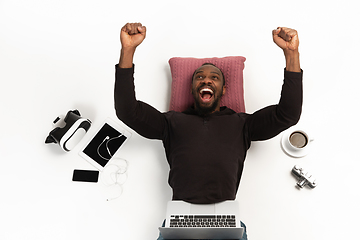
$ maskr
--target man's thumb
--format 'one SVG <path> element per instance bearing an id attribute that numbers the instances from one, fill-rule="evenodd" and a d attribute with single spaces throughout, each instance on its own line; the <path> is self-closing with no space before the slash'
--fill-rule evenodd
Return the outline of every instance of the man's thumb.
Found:
<path id="1" fill-rule="evenodd" d="M 139 26 L 138 29 L 139 32 L 142 33 L 146 32 L 146 27 L 144 26 Z"/>

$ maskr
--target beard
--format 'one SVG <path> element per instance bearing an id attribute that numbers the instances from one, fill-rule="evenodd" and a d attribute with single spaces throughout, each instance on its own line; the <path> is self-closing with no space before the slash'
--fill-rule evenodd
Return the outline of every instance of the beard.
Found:
<path id="1" fill-rule="evenodd" d="M 210 105 L 208 106 L 204 106 L 200 104 L 199 99 L 195 98 L 194 104 L 199 116 L 203 117 L 207 116 L 215 111 L 218 106 L 220 103 L 221 96 L 220 96 L 216 98 L 215 98 L 214 102 Z"/>

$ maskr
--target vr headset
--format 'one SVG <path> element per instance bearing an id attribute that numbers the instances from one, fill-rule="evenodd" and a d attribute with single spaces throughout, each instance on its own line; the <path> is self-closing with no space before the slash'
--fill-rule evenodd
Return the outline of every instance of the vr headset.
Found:
<path id="1" fill-rule="evenodd" d="M 65 125 L 64 127 L 57 127 L 52 130 L 49 134 L 44 143 L 55 143 L 59 144 L 61 148 L 65 151 L 69 151 L 73 149 L 80 141 L 85 135 L 91 125 L 91 121 L 88 119 L 82 118 L 78 110 L 72 110 L 74 111 L 69 111 L 66 115 L 64 119 Z M 61 118 L 57 117 L 53 123 L 58 124 Z"/>

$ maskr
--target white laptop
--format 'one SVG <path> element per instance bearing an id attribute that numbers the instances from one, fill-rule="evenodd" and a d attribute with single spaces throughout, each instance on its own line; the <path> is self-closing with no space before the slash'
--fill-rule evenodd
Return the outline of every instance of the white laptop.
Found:
<path id="1" fill-rule="evenodd" d="M 166 219 L 164 227 L 158 227 L 164 239 L 241 239 L 244 229 L 241 227 L 239 213 L 239 203 L 236 201 L 226 201 L 214 204 L 192 204 L 182 201 L 169 201 L 167 207 Z"/>

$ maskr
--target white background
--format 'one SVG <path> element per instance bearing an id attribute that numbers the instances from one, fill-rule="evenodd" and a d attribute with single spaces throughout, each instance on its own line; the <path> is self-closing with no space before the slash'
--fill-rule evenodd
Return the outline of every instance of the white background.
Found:
<path id="1" fill-rule="evenodd" d="M 132 132 L 132 137 L 118 154 L 129 161 L 128 178 L 120 198 L 107 202 L 107 198 L 112 194 L 103 183 L 76 183 L 71 181 L 73 169 L 95 169 L 78 154 L 86 140 L 93 136 L 105 119 L 109 117 L 116 120 L 113 105 L 114 66 L 118 61 L 120 48 L 119 31 L 126 22 L 139 21 L 148 27 L 147 37 L 135 54 L 137 98 L 152 105 L 161 111 L 168 110 L 171 78 L 167 60 L 172 57 L 218 57 L 242 55 L 247 58 L 244 71 L 246 111 L 251 113 L 262 107 L 277 103 L 282 85 L 284 62 L 282 51 L 272 42 L 271 31 L 280 25 L 297 29 L 300 37 L 301 66 L 304 71 L 304 99 L 303 114 L 298 126 L 305 127 L 315 139 L 312 150 L 306 157 L 298 159 L 287 156 L 280 148 L 281 134 L 266 142 L 254 142 L 249 150 L 243 175 L 237 197 L 241 204 L 242 219 L 248 227 L 248 235 L 250 240 L 273 239 L 353 239 L 357 235 L 360 197 L 358 171 L 360 164 L 358 154 L 358 105 L 360 101 L 358 90 L 359 22 L 358 7 L 354 1 L 278 1 L 155 1 L 31 0 L 0 0 L 0 100 L 1 120 L 0 129 L 1 187 L 0 214 L 1 224 L 0 239 L 156 239 L 158 235 L 157 227 L 163 222 L 166 202 L 171 199 L 171 190 L 167 183 L 168 167 L 161 142 L 144 139 L 118 121 L 120 125 Z M 65 153 L 55 144 L 47 145 L 43 142 L 52 128 L 52 120 L 72 109 L 78 109 L 83 116 L 92 120 L 93 125 L 83 141 L 71 152 Z M 320 184 L 314 189 L 305 188 L 300 190 L 295 188 L 296 179 L 289 173 L 296 163 L 314 174 Z"/>

